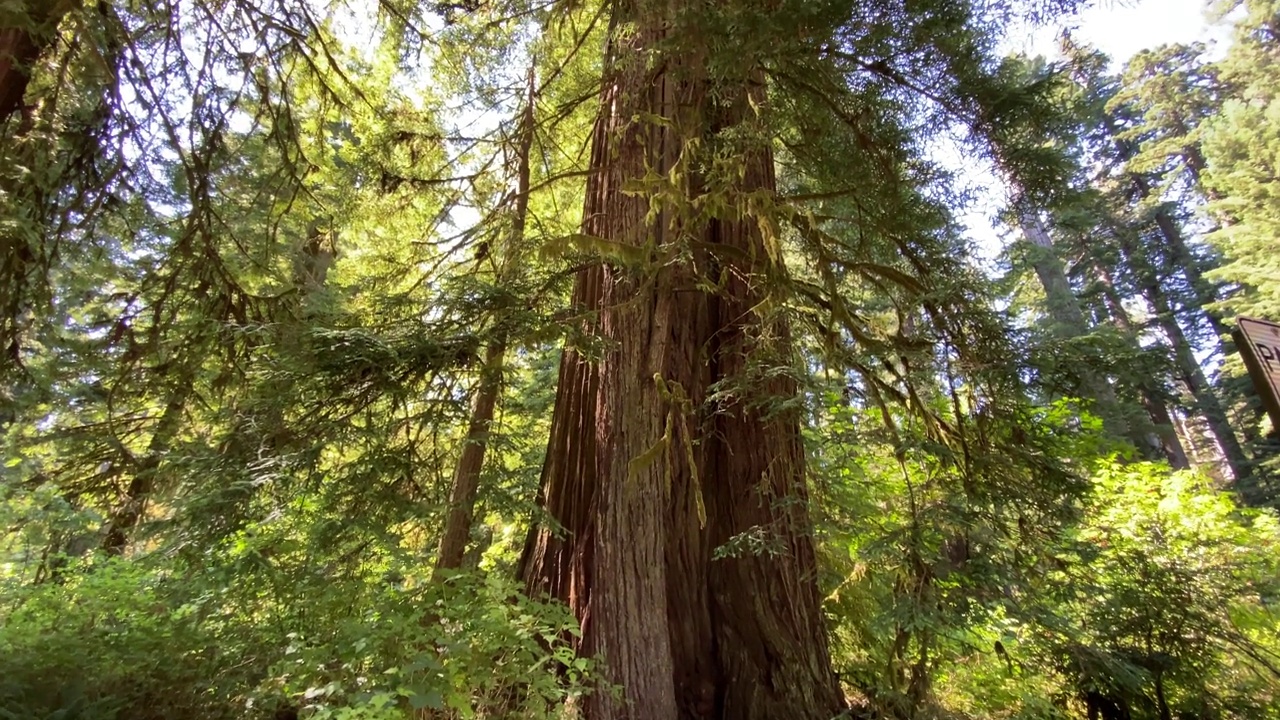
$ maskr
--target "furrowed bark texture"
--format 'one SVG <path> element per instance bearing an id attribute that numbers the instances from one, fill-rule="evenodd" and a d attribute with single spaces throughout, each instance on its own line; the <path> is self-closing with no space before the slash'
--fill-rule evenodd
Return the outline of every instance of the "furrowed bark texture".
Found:
<path id="1" fill-rule="evenodd" d="M 744 170 L 727 184 L 700 175 L 686 160 L 692 143 L 718 142 L 714 133 L 750 119 L 749 102 L 763 103 L 763 84 L 756 75 L 713 86 L 695 52 L 648 55 L 664 38 L 677 7 L 630 3 L 615 11 L 637 28 L 615 43 L 594 136 L 583 231 L 589 236 L 642 249 L 658 260 L 641 269 L 632 263 L 594 267 L 578 274 L 573 302 L 591 315 L 584 332 L 602 340 L 596 355 L 567 347 L 563 357 L 540 500 L 549 521 L 531 531 L 520 568 L 531 594 L 547 593 L 568 603 L 582 623 L 581 650 L 605 661 L 608 681 L 623 687 L 620 697 L 603 691 L 590 696 L 583 709 L 591 720 L 633 718 L 825 719 L 837 715 L 843 704 L 829 660 L 808 523 L 799 417 L 794 409 L 778 410 L 779 401 L 795 398 L 796 384 L 782 372 L 749 378 L 767 355 L 787 356 L 787 328 L 758 314 L 761 277 L 776 260 L 757 218 L 736 210 L 702 214 L 691 201 L 714 187 L 740 202 L 745 194 L 774 192 L 773 160 L 764 141 L 744 150 Z M 741 546 L 741 551 L 717 558 L 715 548 Z M 665 199 L 650 204 L 660 188 Z"/>

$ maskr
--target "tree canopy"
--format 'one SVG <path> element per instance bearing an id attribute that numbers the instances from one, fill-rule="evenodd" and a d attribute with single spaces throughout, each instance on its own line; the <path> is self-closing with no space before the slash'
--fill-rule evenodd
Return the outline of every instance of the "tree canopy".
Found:
<path id="1" fill-rule="evenodd" d="M 1273 0 L 1233 0 L 1212 9 L 1233 39 L 1220 53 L 1202 44 L 1150 47 L 1121 64 L 1063 32 L 1053 59 L 1005 53 L 1011 32 L 1069 20 L 1084 0 L 462 0 L 14 0 L 0 11 L 0 718 L 538 718 L 728 720 L 989 718 L 1139 720 L 1280 718 L 1280 438 L 1246 373 L 1231 332 L 1239 316 L 1279 321 L 1280 6 Z M 998 248 L 961 218 L 995 197 Z"/>

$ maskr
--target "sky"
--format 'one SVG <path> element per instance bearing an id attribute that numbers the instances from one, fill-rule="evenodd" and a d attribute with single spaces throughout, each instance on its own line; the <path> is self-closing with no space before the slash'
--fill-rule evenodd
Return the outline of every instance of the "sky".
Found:
<path id="1" fill-rule="evenodd" d="M 1056 48 L 1055 36 L 1063 26 L 1071 27 L 1075 36 L 1082 41 L 1095 46 L 1110 55 L 1120 64 L 1143 49 L 1167 43 L 1183 43 L 1195 41 L 1215 41 L 1220 51 L 1225 47 L 1227 34 L 1221 27 L 1211 27 L 1205 12 L 1206 0 L 1098 0 L 1091 8 L 1059 26 L 1039 28 L 1018 38 L 1010 38 L 1011 49 L 1053 56 Z"/>
<path id="2" fill-rule="evenodd" d="M 1225 23 L 1212 23 L 1206 12 L 1208 0 L 1096 0 L 1091 8 L 1058 24 L 1012 32 L 1002 50 L 1057 59 L 1057 36 L 1068 28 L 1077 41 L 1094 46 L 1111 57 L 1115 71 L 1139 51 L 1164 44 L 1202 41 L 1210 44 L 1210 56 L 1220 56 L 1229 42 L 1230 31 Z M 991 262 L 1008 241 L 1009 230 L 996 224 L 995 216 L 1005 204 L 1004 189 L 994 177 L 994 171 L 988 163 L 977 163 L 953 149 L 942 150 L 936 159 L 954 171 L 962 185 L 976 191 L 975 203 L 957 217 L 967 228 L 985 261 Z"/>

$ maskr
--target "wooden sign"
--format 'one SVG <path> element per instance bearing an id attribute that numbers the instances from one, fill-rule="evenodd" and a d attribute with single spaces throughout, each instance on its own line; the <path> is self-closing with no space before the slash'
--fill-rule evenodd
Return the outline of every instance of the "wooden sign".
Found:
<path id="1" fill-rule="evenodd" d="M 1280 324 L 1257 319 L 1241 317 L 1237 319 L 1237 328 L 1233 335 L 1241 352 L 1256 389 L 1271 417 L 1273 426 L 1280 429 Z"/>

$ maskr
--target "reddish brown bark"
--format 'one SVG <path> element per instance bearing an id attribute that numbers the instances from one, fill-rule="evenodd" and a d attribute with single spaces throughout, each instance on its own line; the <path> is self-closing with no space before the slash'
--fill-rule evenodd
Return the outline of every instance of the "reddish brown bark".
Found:
<path id="1" fill-rule="evenodd" d="M 504 342 L 498 340 L 491 343 L 488 348 L 472 407 L 472 413 L 462 450 L 455 470 L 445 528 L 438 549 L 436 563 L 436 569 L 455 569 L 461 567 L 470 536 L 480 477 L 488 444 L 488 438 L 501 385 L 506 346 Z"/>
<path id="2" fill-rule="evenodd" d="M 760 364 L 785 365 L 789 350 L 785 325 L 760 316 L 763 274 L 778 271 L 756 218 L 742 209 L 745 194 L 774 192 L 773 160 L 765 144 L 735 149 L 745 165 L 733 181 L 701 177 L 689 162 L 692 140 L 715 144 L 717 131 L 750 120 L 746 94 L 763 103 L 760 78 L 711 87 L 694 52 L 647 55 L 665 36 L 670 4 L 648 16 L 631 6 L 617 10 L 638 25 L 617 47 L 594 136 L 583 234 L 648 250 L 655 261 L 642 267 L 607 265 L 582 271 L 576 280 L 574 303 L 593 314 L 584 329 L 602 341 L 598 356 L 569 347 L 563 357 L 540 499 L 549 521 L 531 532 L 520 569 L 531 593 L 548 593 L 568 603 L 582 623 L 581 651 L 605 660 L 608 682 L 622 686 L 622 696 L 594 693 L 583 708 L 591 720 L 630 718 L 824 719 L 838 714 L 843 702 L 829 662 L 808 523 L 799 415 L 784 405 L 798 390 L 786 373 L 755 373 Z M 725 193 L 737 208 L 702 217 L 691 201 L 712 191 Z M 648 191 L 665 182 L 666 198 L 651 212 L 652 193 L 631 191 L 642 177 Z M 716 558 L 716 548 L 738 551 Z"/>
<path id="3" fill-rule="evenodd" d="M 51 43 L 58 24 L 67 11 L 69 3 L 51 0 L 38 0 L 26 4 L 27 21 L 19 26 L 0 28 L 0 124 L 21 108 L 30 77 L 32 67 L 44 50 Z"/>
<path id="4" fill-rule="evenodd" d="M 507 340 L 502 332 L 490 342 L 477 389 L 468 430 L 454 475 L 449 508 L 437 556 L 436 569 L 455 569 L 462 566 L 471 532 L 481 473 L 488 444 L 488 436 L 502 384 Z M 531 181 L 530 156 L 534 139 L 536 90 L 534 68 L 528 72 L 527 97 L 522 115 L 520 138 L 517 149 L 517 184 L 510 238 L 502 252 L 501 266 L 496 264 L 496 280 L 499 284 L 518 262 L 525 237 Z"/>
<path id="5" fill-rule="evenodd" d="M 30 66 L 38 57 L 40 49 L 29 31 L 17 28 L 0 29 L 0 122 L 6 120 L 21 107 L 30 76 Z"/>
<path id="6" fill-rule="evenodd" d="M 12 116 L 25 109 L 24 100 L 34 65 L 54 41 L 58 25 L 71 6 L 67 0 L 28 0 L 9 10 L 10 23 L 0 27 L 0 126 L 10 137 L 28 134 L 33 124 L 33 115 L 24 111 L 15 128 L 5 128 Z M 21 232 L 7 231 L 0 234 L 0 314 L 0 373 L 21 367 L 23 318 L 34 273 L 41 258 L 41 249 Z M 12 212 L 19 212 L 22 207 L 40 207 L 43 190 L 37 185 L 18 182 L 14 176 L 5 179 L 3 191 L 12 197 L 25 199 L 14 205 Z"/>

